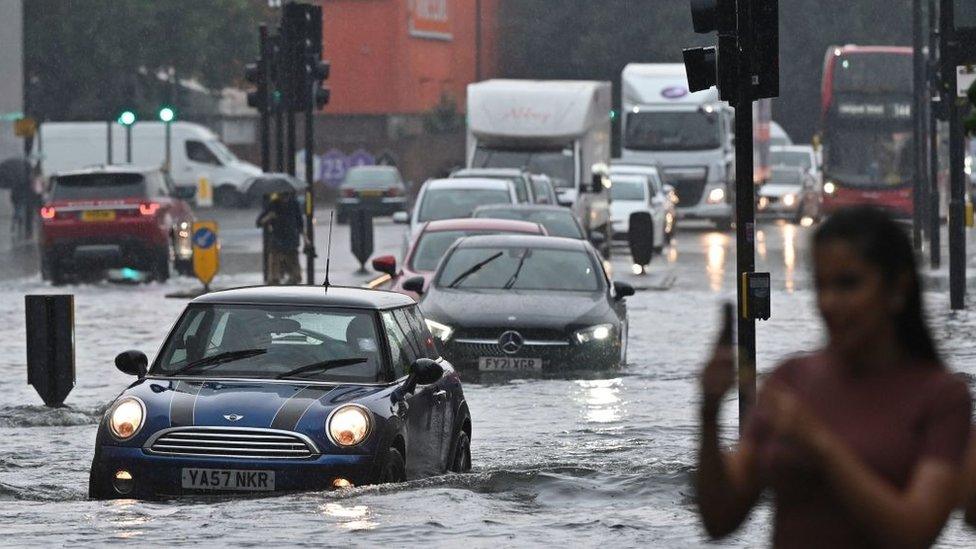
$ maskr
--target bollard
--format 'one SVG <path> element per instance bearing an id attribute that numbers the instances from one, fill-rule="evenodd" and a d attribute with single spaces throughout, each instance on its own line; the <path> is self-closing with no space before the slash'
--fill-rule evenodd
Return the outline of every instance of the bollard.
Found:
<path id="1" fill-rule="evenodd" d="M 26 295 L 25 299 L 28 384 L 33 386 L 48 407 L 60 407 L 75 384 L 74 321 L 74 306 L 73 295 Z"/>
<path id="2" fill-rule="evenodd" d="M 352 251 L 354 255 L 360 263 L 360 268 L 359 273 L 366 273 L 365 265 L 374 251 L 374 236 L 372 215 L 361 209 L 357 209 L 350 212 L 349 221 L 350 225 L 351 245 Z"/>
<path id="3" fill-rule="evenodd" d="M 634 212 L 629 216 L 628 235 L 628 241 L 634 265 L 646 266 L 651 263 L 655 244 L 653 241 L 653 226 L 652 219 L 649 213 L 645 212 Z"/>

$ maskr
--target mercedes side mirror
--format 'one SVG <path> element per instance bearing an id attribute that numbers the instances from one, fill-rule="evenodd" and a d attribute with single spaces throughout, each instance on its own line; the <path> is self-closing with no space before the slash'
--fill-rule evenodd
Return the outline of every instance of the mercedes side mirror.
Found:
<path id="1" fill-rule="evenodd" d="M 393 214 L 392 219 L 394 223 L 399 224 L 408 224 L 410 221 L 410 214 L 405 211 L 398 211 Z"/>
<path id="2" fill-rule="evenodd" d="M 116 367 L 122 372 L 127 374 L 136 376 L 141 379 L 146 376 L 148 368 L 148 359 L 146 355 L 140 351 L 134 350 L 130 350 L 120 353 L 115 359 Z"/>
<path id="3" fill-rule="evenodd" d="M 615 295 L 617 300 L 621 300 L 627 297 L 633 296 L 635 293 L 635 288 L 631 284 L 624 282 L 620 281 L 616 281 L 612 284 L 614 284 Z"/>
<path id="4" fill-rule="evenodd" d="M 424 291 L 425 281 L 424 277 L 420 276 L 416 276 L 406 280 L 403 284 L 403 289 L 407 291 L 413 292 L 419 294 L 423 294 Z"/>
<path id="5" fill-rule="evenodd" d="M 383 255 L 372 260 L 372 266 L 375 271 L 390 275 L 392 277 L 397 275 L 397 267 L 396 258 L 391 255 Z"/>

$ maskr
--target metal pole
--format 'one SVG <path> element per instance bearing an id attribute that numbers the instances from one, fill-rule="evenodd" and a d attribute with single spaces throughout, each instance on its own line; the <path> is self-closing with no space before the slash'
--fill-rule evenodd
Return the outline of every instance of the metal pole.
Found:
<path id="1" fill-rule="evenodd" d="M 914 159 L 912 203 L 913 201 L 912 227 L 913 243 L 916 250 L 920 250 L 922 246 L 922 225 L 925 218 L 923 194 L 925 188 L 923 181 L 926 173 L 923 169 L 924 157 L 924 127 L 922 123 L 922 113 L 924 106 L 925 72 L 923 52 L 923 29 L 922 0 L 913 0 L 913 91 L 914 103 L 912 107 L 913 137 L 913 153 Z"/>
<path id="2" fill-rule="evenodd" d="M 753 139 L 752 62 L 753 55 L 751 10 L 749 2 L 739 2 L 737 30 L 739 54 L 737 92 L 735 111 L 735 135 L 736 189 L 735 196 L 736 218 L 736 258 L 738 315 L 737 330 L 737 351 L 740 433 L 746 423 L 746 419 L 756 400 L 756 333 L 755 320 L 743 317 L 745 295 L 742 282 L 746 274 L 755 270 L 755 216 Z"/>
<path id="3" fill-rule="evenodd" d="M 107 165 L 113 165 L 113 121 L 109 120 L 107 123 Z"/>
<path id="4" fill-rule="evenodd" d="M 171 150 L 172 146 L 171 129 L 172 121 L 167 121 L 164 126 L 165 130 L 165 166 L 166 172 L 171 174 Z"/>
<path id="5" fill-rule="evenodd" d="M 284 144 L 285 140 L 284 135 L 284 121 L 282 108 L 278 106 L 275 113 L 275 126 L 276 158 L 276 171 L 279 173 L 285 173 L 285 159 Z"/>
<path id="6" fill-rule="evenodd" d="M 314 144 L 314 120 L 315 96 L 314 89 L 308 93 L 309 100 L 305 114 L 304 145 L 304 168 L 307 185 L 306 190 L 306 232 L 308 240 L 308 245 L 306 249 L 306 272 L 307 284 L 315 285 L 315 268 L 314 261 L 315 257 L 314 238 L 314 213 L 315 209 L 314 198 L 314 158 L 313 154 Z M 306 86 L 315 86 L 314 82 L 310 80 L 306 82 Z"/>
<path id="7" fill-rule="evenodd" d="M 937 108 L 934 102 L 941 98 L 941 89 L 939 85 L 939 62 L 937 58 L 939 45 L 938 8 L 938 0 L 929 0 L 929 26 L 930 30 L 929 45 L 929 98 L 928 110 L 929 170 L 928 181 L 929 201 L 928 214 L 929 218 L 930 264 L 932 269 L 939 269 L 941 265 L 941 211 L 939 181 L 939 129 Z"/>
<path id="8" fill-rule="evenodd" d="M 957 90 L 956 52 L 958 45 L 949 39 L 954 39 L 953 3 L 947 0 L 943 0 L 940 20 L 942 36 L 942 76 L 944 97 L 948 99 L 948 110 L 950 138 L 949 151 L 950 173 L 949 228 L 949 279 L 950 305 L 952 310 L 959 310 L 965 308 L 966 271 L 965 256 L 965 228 L 964 224 L 965 204 L 965 175 L 964 171 L 965 137 L 961 119 L 963 112 L 959 105 Z"/>
<path id="9" fill-rule="evenodd" d="M 260 78 L 264 83 L 264 90 L 259 90 L 265 99 L 265 103 L 259 111 L 260 117 L 260 140 L 261 168 L 263 172 L 269 172 L 271 163 L 270 154 L 270 117 L 268 112 L 270 100 L 270 53 L 267 24 L 260 24 L 259 29 L 259 48 L 260 56 L 259 69 L 262 73 Z"/>
<path id="10" fill-rule="evenodd" d="M 296 151 L 296 134 L 295 113 L 290 110 L 290 108 L 286 107 L 286 123 L 287 141 L 285 154 L 285 158 L 288 175 L 296 176 L 296 163 L 295 159 Z"/>
<path id="11" fill-rule="evenodd" d="M 126 131 L 126 162 L 130 164 L 132 163 L 132 124 L 125 125 Z"/>
<path id="12" fill-rule="evenodd" d="M 482 21 L 482 0 L 475 0 L 475 75 L 475 81 L 480 82 L 483 78 L 482 53 L 483 48 Z"/>

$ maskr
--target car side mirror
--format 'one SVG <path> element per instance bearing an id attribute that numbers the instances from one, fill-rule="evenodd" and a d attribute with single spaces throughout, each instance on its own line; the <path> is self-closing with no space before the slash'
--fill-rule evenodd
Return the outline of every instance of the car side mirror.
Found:
<path id="1" fill-rule="evenodd" d="M 396 276 L 397 270 L 396 258 L 391 255 L 383 255 L 372 260 L 372 266 L 375 271 L 387 274 L 391 276 Z"/>
<path id="2" fill-rule="evenodd" d="M 410 221 L 410 214 L 405 211 L 398 211 L 393 214 L 392 219 L 394 223 L 399 224 L 408 224 Z"/>
<path id="3" fill-rule="evenodd" d="M 197 189 L 193 186 L 175 186 L 173 193 L 173 197 L 183 200 L 193 200 L 196 196 Z"/>
<path id="4" fill-rule="evenodd" d="M 419 294 L 424 294 L 425 278 L 421 276 L 416 276 L 406 280 L 403 284 L 403 289 L 407 291 L 413 292 Z"/>
<path id="5" fill-rule="evenodd" d="M 413 393 L 417 385 L 428 385 L 439 381 L 443 375 L 444 371 L 443 367 L 436 361 L 428 358 L 418 358 L 411 364 L 409 374 L 403 388 L 404 392 L 409 393 Z"/>
<path id="6" fill-rule="evenodd" d="M 115 359 L 116 367 L 122 372 L 127 374 L 136 376 L 141 379 L 146 376 L 148 368 L 148 359 L 146 355 L 140 351 L 134 350 L 130 350 L 120 353 Z"/>
<path id="7" fill-rule="evenodd" d="M 627 297 L 635 295 L 635 288 L 631 284 L 624 282 L 620 281 L 616 281 L 613 283 L 616 297 L 617 300 L 621 300 Z"/>

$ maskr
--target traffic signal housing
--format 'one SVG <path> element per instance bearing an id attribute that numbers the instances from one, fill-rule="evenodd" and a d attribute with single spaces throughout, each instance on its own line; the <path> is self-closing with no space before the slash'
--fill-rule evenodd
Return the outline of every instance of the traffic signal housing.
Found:
<path id="1" fill-rule="evenodd" d="M 247 94 L 247 105 L 262 112 L 268 111 L 269 101 L 269 87 L 268 62 L 262 55 L 256 62 L 245 65 L 245 80 L 256 87 Z"/>
<path id="2" fill-rule="evenodd" d="M 691 10 L 693 27 L 696 33 L 703 34 L 718 33 L 718 41 L 716 46 L 685 49 L 683 54 L 690 91 L 701 91 L 717 85 L 721 99 L 731 102 L 735 101 L 738 60 L 736 33 L 737 14 L 735 0 L 691 0 Z"/>

